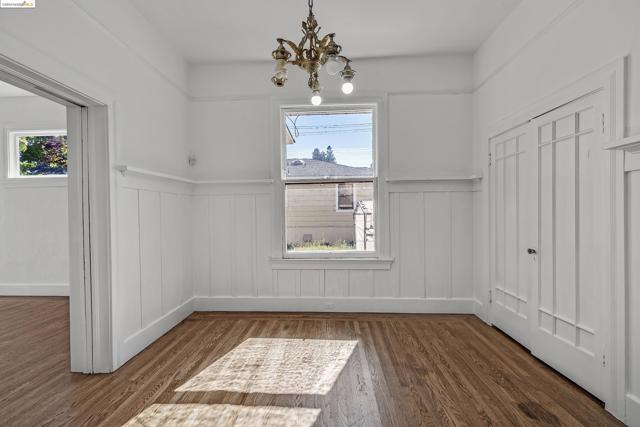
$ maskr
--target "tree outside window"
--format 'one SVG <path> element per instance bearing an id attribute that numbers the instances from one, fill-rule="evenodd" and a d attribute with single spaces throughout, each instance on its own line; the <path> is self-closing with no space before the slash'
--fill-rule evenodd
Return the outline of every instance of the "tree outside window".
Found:
<path id="1" fill-rule="evenodd" d="M 61 132 L 37 132 L 15 132 L 13 140 L 16 151 L 16 159 L 13 173 L 17 176 L 63 176 L 67 174 L 68 149 L 66 134 Z"/>

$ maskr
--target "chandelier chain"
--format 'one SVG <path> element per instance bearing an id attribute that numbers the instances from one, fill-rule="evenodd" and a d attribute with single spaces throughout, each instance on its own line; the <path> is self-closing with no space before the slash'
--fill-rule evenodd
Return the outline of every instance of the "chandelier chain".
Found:
<path id="1" fill-rule="evenodd" d="M 313 6 L 313 0 L 308 0 L 308 5 L 310 13 L 312 12 Z"/>

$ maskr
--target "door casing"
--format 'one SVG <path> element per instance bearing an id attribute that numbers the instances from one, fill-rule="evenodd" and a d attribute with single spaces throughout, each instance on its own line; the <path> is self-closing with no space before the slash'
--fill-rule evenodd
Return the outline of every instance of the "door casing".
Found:
<path id="1" fill-rule="evenodd" d="M 0 79 L 16 86 L 63 105 L 67 108 L 67 117 L 69 152 L 69 163 L 68 180 L 69 185 L 70 291 L 70 344 L 71 372 L 96 373 L 110 372 L 114 369 L 113 348 L 111 286 L 112 269 L 111 258 L 111 196 L 112 187 L 110 181 L 110 141 L 108 134 L 107 105 L 66 86 L 0 54 Z"/>

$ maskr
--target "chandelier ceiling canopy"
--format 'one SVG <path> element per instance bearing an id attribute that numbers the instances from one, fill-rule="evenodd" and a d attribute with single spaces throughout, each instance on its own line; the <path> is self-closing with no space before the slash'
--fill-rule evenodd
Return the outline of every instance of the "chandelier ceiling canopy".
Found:
<path id="1" fill-rule="evenodd" d="M 346 94 L 352 93 L 354 89 L 352 81 L 356 73 L 350 66 L 351 60 L 341 54 L 342 47 L 334 41 L 335 33 L 330 33 L 321 38 L 319 34 L 320 29 L 313 13 L 313 0 L 308 0 L 309 14 L 306 20 L 302 22 L 302 30 L 303 36 L 298 44 L 283 38 L 277 38 L 278 47 L 271 54 L 276 63 L 275 71 L 271 80 L 278 87 L 284 86 L 288 77 L 287 64 L 297 66 L 309 74 L 308 85 L 312 93 L 311 102 L 314 106 L 322 103 L 320 82 L 318 73 L 324 65 L 329 75 L 335 75 L 339 73 L 343 81 L 342 92 Z"/>

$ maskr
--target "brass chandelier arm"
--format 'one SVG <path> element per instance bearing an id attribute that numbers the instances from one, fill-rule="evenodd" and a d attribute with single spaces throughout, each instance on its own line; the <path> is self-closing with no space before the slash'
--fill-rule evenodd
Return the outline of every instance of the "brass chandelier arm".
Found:
<path id="1" fill-rule="evenodd" d="M 302 54 L 302 49 L 297 46 L 296 44 L 291 41 L 286 39 L 279 38 L 278 37 L 277 42 L 281 44 L 283 43 L 289 46 L 293 52 L 296 57 L 300 57 Z"/>
<path id="2" fill-rule="evenodd" d="M 349 92 L 345 92 L 344 86 L 342 91 L 349 94 L 353 89 L 351 82 L 355 73 L 350 66 L 351 59 L 341 55 L 342 47 L 334 41 L 335 33 L 329 33 L 321 37 L 320 32 L 321 28 L 318 24 L 313 13 L 313 0 L 308 0 L 309 13 L 301 28 L 303 35 L 301 39 L 297 44 L 290 40 L 282 38 L 277 38 L 278 46 L 271 54 L 276 63 L 275 72 L 271 80 L 276 86 L 283 87 L 287 80 L 286 64 L 294 65 L 306 71 L 309 76 L 308 86 L 314 94 L 318 95 L 321 89 L 318 73 L 321 68 L 331 60 L 332 70 L 331 75 L 336 75 L 335 60 L 345 64 L 340 76 L 345 82 L 350 84 Z"/>
<path id="3" fill-rule="evenodd" d="M 277 41 L 282 43 L 287 44 L 292 51 L 295 58 L 294 60 L 287 60 L 287 63 L 294 65 L 300 65 L 300 61 L 304 59 L 304 52 L 310 49 L 300 49 L 292 42 L 288 40 L 284 39 L 277 39 Z M 326 62 L 327 50 L 326 46 L 319 45 L 314 49 L 317 53 L 317 57 L 321 59 L 323 63 Z M 334 55 L 338 58 L 346 62 L 351 60 L 347 57 L 342 55 Z"/>

